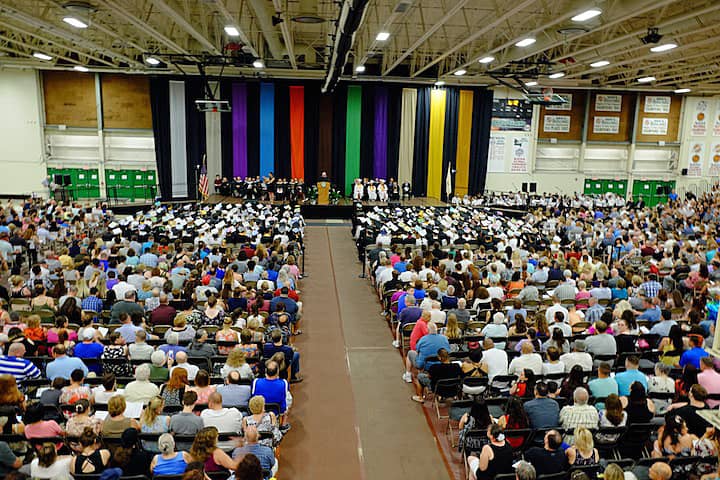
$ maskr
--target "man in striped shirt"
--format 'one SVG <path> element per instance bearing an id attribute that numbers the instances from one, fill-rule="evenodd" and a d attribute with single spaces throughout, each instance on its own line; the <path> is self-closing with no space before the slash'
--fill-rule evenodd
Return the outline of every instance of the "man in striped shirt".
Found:
<path id="1" fill-rule="evenodd" d="M 7 356 L 0 356 L 0 374 L 6 374 L 13 375 L 18 383 L 31 378 L 39 378 L 41 374 L 40 370 L 31 362 L 22 358 L 26 352 L 25 346 L 21 343 L 12 343 L 9 348 Z"/>

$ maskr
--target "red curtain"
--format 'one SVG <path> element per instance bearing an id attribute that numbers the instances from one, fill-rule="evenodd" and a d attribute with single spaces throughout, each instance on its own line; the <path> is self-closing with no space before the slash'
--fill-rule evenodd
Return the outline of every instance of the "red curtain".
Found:
<path id="1" fill-rule="evenodd" d="M 289 86 L 290 102 L 290 120 L 291 162 L 291 172 L 292 178 L 304 178 L 304 150 L 304 86 Z"/>

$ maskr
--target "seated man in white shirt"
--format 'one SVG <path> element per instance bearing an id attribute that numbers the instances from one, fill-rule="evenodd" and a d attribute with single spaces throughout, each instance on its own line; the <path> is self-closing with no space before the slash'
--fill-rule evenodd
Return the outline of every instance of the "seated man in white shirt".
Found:
<path id="1" fill-rule="evenodd" d="M 560 357 L 560 361 L 565 365 L 565 372 L 569 372 L 575 365 L 580 365 L 583 369 L 583 371 L 592 371 L 593 367 L 593 360 L 590 354 L 586 352 L 586 345 L 584 340 L 575 340 L 573 348 L 573 352 L 564 354 Z"/>
<path id="2" fill-rule="evenodd" d="M 175 356 L 175 366 L 171 367 L 170 373 L 172 376 L 172 371 L 177 368 L 184 368 L 187 372 L 188 376 L 188 380 L 194 381 L 196 375 L 199 370 L 198 366 L 187 363 L 187 353 L 183 352 L 177 352 Z"/>
<path id="3" fill-rule="evenodd" d="M 542 357 L 538 354 L 534 352 L 534 347 L 531 342 L 524 342 L 521 348 L 521 355 L 513 359 L 509 365 L 508 372 L 511 375 L 519 375 L 525 369 L 530 369 L 537 375 L 541 375 L 542 373 L 543 364 Z"/>
<path id="4" fill-rule="evenodd" d="M 219 433 L 238 433 L 238 437 L 242 427 L 242 413 L 234 407 L 226 408 L 222 407 L 222 394 L 215 392 L 208 397 L 208 408 L 202 411 L 200 416 L 205 427 L 213 426 L 216 427 Z M 234 448 L 236 442 L 230 441 L 218 443 L 218 447 L 224 450 Z"/>

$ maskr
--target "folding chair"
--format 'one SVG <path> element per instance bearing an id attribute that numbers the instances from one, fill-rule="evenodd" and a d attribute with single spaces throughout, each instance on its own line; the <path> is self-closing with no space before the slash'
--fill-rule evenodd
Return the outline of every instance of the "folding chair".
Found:
<path id="1" fill-rule="evenodd" d="M 400 329 L 400 346 L 401 354 L 406 355 L 406 352 L 409 348 L 409 341 L 412 331 L 416 325 L 415 321 L 410 323 L 406 324 Z"/>
<path id="2" fill-rule="evenodd" d="M 474 402 L 472 399 L 464 399 L 451 401 L 448 407 L 448 423 L 446 429 L 446 435 L 449 435 L 452 448 L 456 447 L 453 429 L 453 422 L 459 423 L 460 420 L 465 413 L 469 412 Z M 459 424 L 458 429 L 459 431 Z"/>
<path id="3" fill-rule="evenodd" d="M 623 457 L 636 459 L 643 456 L 647 457 L 650 453 L 648 446 L 652 434 L 658 429 L 658 425 L 651 423 L 635 423 L 628 426 L 627 431 L 619 448 L 619 452 Z"/>
<path id="4" fill-rule="evenodd" d="M 627 427 L 602 427 L 593 432 L 593 434 L 595 447 L 600 454 L 601 458 L 611 458 L 618 459 L 620 456 L 617 450 L 624 436 L 627 431 Z"/>
<path id="5" fill-rule="evenodd" d="M 517 380 L 517 376 L 513 375 L 497 375 L 489 382 L 488 391 L 492 394 L 497 394 L 499 395 L 508 392 L 513 381 Z"/>
<path id="6" fill-rule="evenodd" d="M 440 399 L 457 399 L 460 395 L 462 387 L 462 378 L 456 378 L 452 379 L 442 379 L 437 381 L 433 389 L 433 404 L 438 420 L 445 418 L 449 418 L 449 415 L 445 416 L 441 416 L 439 408 L 440 408 Z"/>

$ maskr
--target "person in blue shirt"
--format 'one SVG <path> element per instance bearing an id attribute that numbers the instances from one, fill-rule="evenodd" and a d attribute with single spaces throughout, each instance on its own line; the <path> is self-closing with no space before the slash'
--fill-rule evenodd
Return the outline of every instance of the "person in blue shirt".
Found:
<path id="1" fill-rule="evenodd" d="M 426 359 L 429 357 L 436 356 L 438 351 L 443 348 L 450 352 L 450 347 L 448 339 L 443 335 L 439 335 L 437 332 L 437 325 L 433 322 L 428 322 L 428 334 L 419 339 L 416 345 L 417 356 L 414 363 L 418 369 L 426 369 Z"/>
<path id="2" fill-rule="evenodd" d="M 61 344 L 57 344 L 52 349 L 54 360 L 48 363 L 46 369 L 46 375 L 51 381 L 58 377 L 66 379 L 70 379 L 72 372 L 77 369 L 81 369 L 86 376 L 89 372 L 87 366 L 83 363 L 81 359 L 67 356 L 65 346 Z"/>
<path id="3" fill-rule="evenodd" d="M 393 265 L 393 268 L 399 272 L 400 273 L 404 273 L 407 269 L 407 263 L 404 256 L 401 256 L 401 260 Z"/>
<path id="4" fill-rule="evenodd" d="M 659 306 L 653 304 L 652 299 L 645 297 L 643 302 L 645 309 L 642 313 L 638 312 L 637 320 L 639 321 L 644 320 L 653 323 L 660 321 L 661 317 L 661 310 Z"/>
<path id="5" fill-rule="evenodd" d="M 691 348 L 683 353 L 679 362 L 680 367 L 683 367 L 688 364 L 694 365 L 696 369 L 700 370 L 700 359 L 709 355 L 709 353 L 704 349 L 702 347 L 703 340 L 701 336 L 696 334 L 690 334 L 689 337 L 690 346 Z"/>
<path id="6" fill-rule="evenodd" d="M 82 333 L 82 343 L 77 344 L 74 349 L 74 356 L 78 358 L 91 358 L 98 359 L 102 356 L 104 349 L 103 345 L 94 341 L 95 333 L 94 328 L 85 328 Z M 88 369 L 99 375 L 102 371 L 102 368 L 100 364 L 94 364 Z"/>
<path id="7" fill-rule="evenodd" d="M 266 365 L 265 378 L 259 378 L 254 380 L 252 388 L 252 396 L 258 395 L 263 397 L 266 403 L 275 403 L 279 405 L 280 414 L 285 413 L 287 406 L 286 400 L 289 387 L 287 381 L 279 378 L 279 366 L 277 362 L 269 361 Z"/>
<path id="8" fill-rule="evenodd" d="M 630 387 L 635 382 L 640 382 L 647 391 L 647 376 L 638 370 L 640 359 L 636 356 L 632 355 L 627 358 L 625 363 L 626 371 L 615 375 L 615 380 L 618 386 L 618 396 L 628 396 L 630 393 Z"/>

